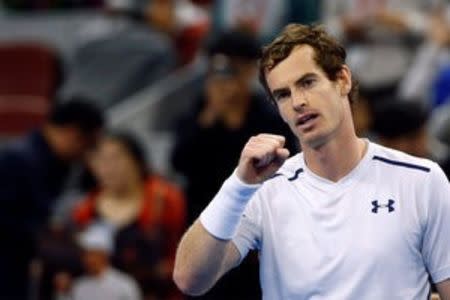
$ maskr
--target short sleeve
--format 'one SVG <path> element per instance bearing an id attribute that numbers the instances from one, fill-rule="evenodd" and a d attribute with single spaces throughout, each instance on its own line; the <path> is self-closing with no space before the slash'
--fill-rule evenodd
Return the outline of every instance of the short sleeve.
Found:
<path id="1" fill-rule="evenodd" d="M 236 234 L 232 241 L 235 245 L 240 253 L 241 256 L 240 261 L 244 259 L 250 250 L 259 250 L 260 248 L 262 237 L 262 224 L 261 219 L 262 219 L 260 189 L 253 196 L 246 208 L 241 218 L 239 226 Z"/>
<path id="2" fill-rule="evenodd" d="M 450 189 L 450 185 L 443 171 L 436 165 L 431 171 L 429 184 L 425 186 L 426 208 L 426 224 L 423 239 L 422 250 L 422 254 L 425 264 L 433 282 L 437 283 L 450 278 Z"/>

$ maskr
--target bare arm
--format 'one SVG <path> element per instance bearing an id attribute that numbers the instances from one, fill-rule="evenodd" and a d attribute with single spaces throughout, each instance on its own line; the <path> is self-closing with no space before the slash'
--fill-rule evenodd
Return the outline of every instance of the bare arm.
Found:
<path id="1" fill-rule="evenodd" d="M 446 280 L 436 284 L 437 289 L 439 293 L 441 300 L 450 300 L 450 279 L 448 279 Z"/>
<path id="2" fill-rule="evenodd" d="M 231 241 L 221 240 L 214 237 L 209 234 L 198 219 L 184 235 L 181 241 L 177 252 L 174 273 L 174 280 L 178 287 L 185 293 L 193 296 L 202 294 L 208 291 L 224 274 L 237 265 L 240 259 L 240 254 L 237 249 Z"/>
<path id="3" fill-rule="evenodd" d="M 285 139 L 281 136 L 266 134 L 262 134 L 250 139 L 243 149 L 236 173 L 226 181 L 217 195 L 203 213 L 200 219 L 195 222 L 183 237 L 177 251 L 173 277 L 176 284 L 184 293 L 192 295 L 200 295 L 206 292 L 228 271 L 237 265 L 241 257 L 239 252 L 231 240 L 236 231 L 242 214 L 252 194 L 257 189 L 253 187 L 249 188 L 245 185 L 261 183 L 278 170 L 284 161 L 289 155 L 289 151 L 284 148 Z M 250 193 L 242 191 L 250 189 Z"/>

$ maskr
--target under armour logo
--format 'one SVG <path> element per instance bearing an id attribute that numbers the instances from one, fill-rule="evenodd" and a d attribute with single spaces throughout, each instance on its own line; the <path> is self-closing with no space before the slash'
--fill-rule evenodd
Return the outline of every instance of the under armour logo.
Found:
<path id="1" fill-rule="evenodd" d="M 378 213 L 378 210 L 384 208 L 388 208 L 388 213 L 390 213 L 394 211 L 395 210 L 394 205 L 395 201 L 391 199 L 389 199 L 387 204 L 380 204 L 379 205 L 378 200 L 372 201 L 373 208 L 371 209 L 372 213 Z"/>

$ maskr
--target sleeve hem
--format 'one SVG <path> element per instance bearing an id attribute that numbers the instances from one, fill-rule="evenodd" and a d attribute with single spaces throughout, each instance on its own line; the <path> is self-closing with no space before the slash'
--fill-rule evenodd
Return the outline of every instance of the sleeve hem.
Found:
<path id="1" fill-rule="evenodd" d="M 430 276 L 432 280 L 433 283 L 438 283 L 450 278 L 450 266 L 449 266 L 442 268 L 435 272 L 430 272 Z"/>
<path id="2" fill-rule="evenodd" d="M 239 242 L 234 239 L 233 238 L 232 242 L 234 246 L 235 246 L 238 251 L 240 255 L 239 262 L 238 260 L 238 265 L 242 262 L 247 255 L 249 250 L 244 246 L 239 244 Z"/>

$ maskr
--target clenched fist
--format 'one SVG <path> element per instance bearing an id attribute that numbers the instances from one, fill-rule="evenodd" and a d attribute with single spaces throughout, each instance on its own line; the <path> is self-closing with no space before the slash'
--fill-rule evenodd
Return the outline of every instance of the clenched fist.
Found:
<path id="1" fill-rule="evenodd" d="M 259 134 L 259 135 L 251 137 L 245 146 L 242 152 L 237 169 L 237 175 L 244 183 L 251 184 L 261 183 L 267 179 L 275 173 L 289 156 L 289 150 L 284 147 L 285 143 L 285 139 L 283 136 L 270 134 Z"/>

